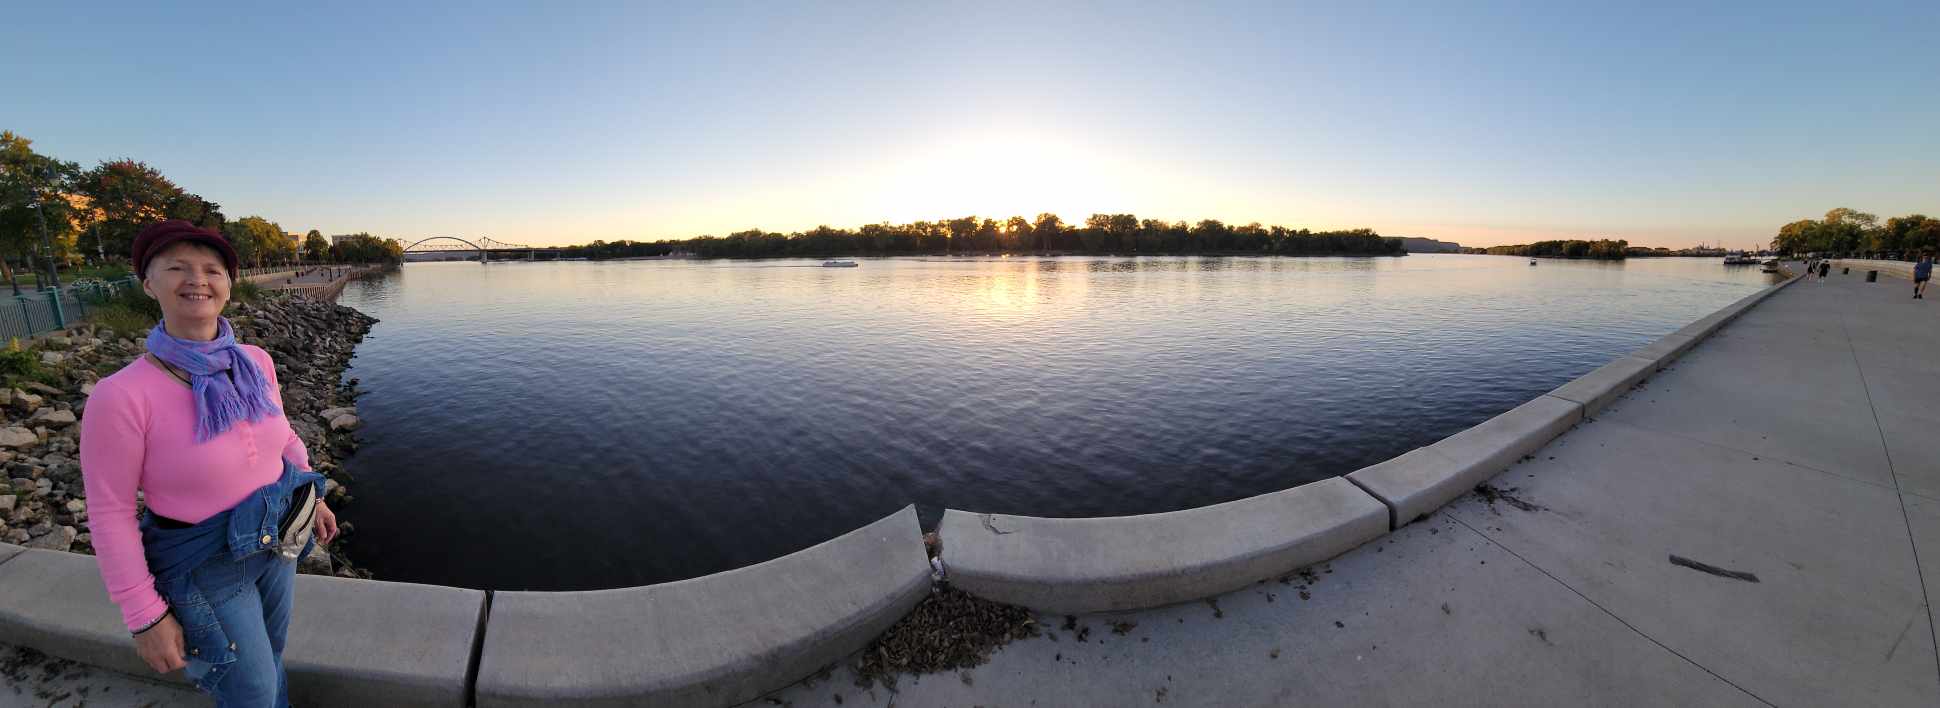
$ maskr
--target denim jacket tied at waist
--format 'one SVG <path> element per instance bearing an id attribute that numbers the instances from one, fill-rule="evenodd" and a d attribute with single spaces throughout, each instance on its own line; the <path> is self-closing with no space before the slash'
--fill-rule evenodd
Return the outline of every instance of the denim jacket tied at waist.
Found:
<path id="1" fill-rule="evenodd" d="M 323 475 L 300 468 L 286 459 L 280 479 L 257 489 L 233 507 L 187 528 L 162 528 L 155 523 L 152 511 L 144 515 L 140 524 L 144 552 L 151 574 L 156 578 L 157 590 L 167 601 L 183 629 L 190 657 L 216 665 L 234 662 L 233 646 L 209 603 L 191 581 L 192 572 L 209 559 L 226 550 L 230 560 L 238 560 L 254 554 L 274 550 L 279 542 L 278 526 L 291 501 L 292 491 L 309 483 L 320 500 L 324 491 Z"/>

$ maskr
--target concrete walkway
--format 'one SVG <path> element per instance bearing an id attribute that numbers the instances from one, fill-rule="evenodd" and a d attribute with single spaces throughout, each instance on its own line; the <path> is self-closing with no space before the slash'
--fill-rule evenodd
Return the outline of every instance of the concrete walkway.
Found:
<path id="1" fill-rule="evenodd" d="M 1322 566 L 1202 602 L 1113 615 L 1045 618 L 1048 636 L 1009 645 L 983 666 L 961 673 L 904 678 L 896 690 L 857 688 L 847 667 L 748 704 L 754 706 L 1492 705 L 1940 706 L 1940 675 L 1927 577 L 1940 581 L 1940 385 L 1940 302 L 1912 301 L 1906 280 L 1835 276 L 1794 284 L 1764 302 L 1605 410 L 1491 481 L 1491 498 L 1474 495 Z M 202 705 L 191 693 L 94 671 L 87 705 Z M 0 688 L 0 706 L 23 696 Z"/>
<path id="2" fill-rule="evenodd" d="M 0 645 L 0 708 L 206 708 L 211 700 L 182 685 L 146 680 L 95 667 L 49 657 L 8 645 Z"/>
<path id="3" fill-rule="evenodd" d="M 896 693 L 858 690 L 845 668 L 812 685 L 798 685 L 752 705 L 834 706 L 1221 705 L 1661 705 L 1940 706 L 1931 599 L 1923 577 L 1940 578 L 1940 357 L 1940 301 L 1911 301 L 1908 281 L 1835 275 L 1822 282 L 1799 282 L 1758 306 L 1614 405 L 1490 482 L 1508 495 L 1492 502 L 1475 495 L 1312 571 L 1204 602 L 1125 614 L 1077 617 L 1086 641 L 1048 617 L 1054 636 L 1010 645 L 974 671 L 904 680 Z M 1756 582 L 1693 569 L 1690 564 L 1749 574 Z"/>

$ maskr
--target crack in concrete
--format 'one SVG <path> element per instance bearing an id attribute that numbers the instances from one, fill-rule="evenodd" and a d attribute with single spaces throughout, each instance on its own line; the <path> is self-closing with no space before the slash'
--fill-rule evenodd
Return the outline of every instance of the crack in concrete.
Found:
<path id="1" fill-rule="evenodd" d="M 1885 663 L 1890 663 L 1897 649 L 1903 642 L 1910 628 L 1918 617 L 1919 613 L 1911 615 L 1887 653 L 1884 660 Z"/>

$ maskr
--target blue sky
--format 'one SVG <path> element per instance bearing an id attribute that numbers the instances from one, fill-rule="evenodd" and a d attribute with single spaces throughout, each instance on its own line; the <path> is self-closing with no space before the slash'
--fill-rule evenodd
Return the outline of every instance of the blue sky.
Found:
<path id="1" fill-rule="evenodd" d="M 124 156 L 145 161 L 236 217 L 259 213 L 290 229 L 395 236 L 472 235 L 538 245 L 952 217 L 1131 212 L 1143 217 L 1375 229 L 1481 245 L 1569 237 L 1617 237 L 1648 245 L 1760 244 L 1784 223 L 1844 205 L 1885 216 L 1940 211 L 1940 3 L 1751 3 L 1583 8 L 1566 3 L 1110 4 L 891 3 L 840 4 L 289 4 L 31 4 L 10 9 L 0 64 L 12 87 L 0 96 L 0 126 L 32 138 L 40 151 L 87 165 Z"/>

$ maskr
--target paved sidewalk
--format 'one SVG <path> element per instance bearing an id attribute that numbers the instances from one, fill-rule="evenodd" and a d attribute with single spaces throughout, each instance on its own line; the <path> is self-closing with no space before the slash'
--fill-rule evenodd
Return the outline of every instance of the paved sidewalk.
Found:
<path id="1" fill-rule="evenodd" d="M 12 645 L 0 644 L 0 708 L 207 708 L 211 701 L 183 685 L 146 680 L 21 649 Z"/>
<path id="2" fill-rule="evenodd" d="M 1288 584 L 1271 582 L 1202 603 L 1125 614 L 1078 617 L 1086 642 L 1070 631 L 1010 645 L 974 671 L 904 680 L 896 693 L 858 690 L 846 668 L 813 685 L 796 685 L 771 699 L 798 706 L 850 706 L 1290 705 L 1661 705 L 1940 706 L 1929 579 L 1940 578 L 1940 309 L 1940 302 L 1912 301 L 1908 282 L 1836 275 L 1793 285 L 1761 304 L 1614 405 L 1490 482 L 1505 494 L 1491 502 L 1475 494 Z M 1110 623 L 1137 623 L 1120 636 Z"/>

